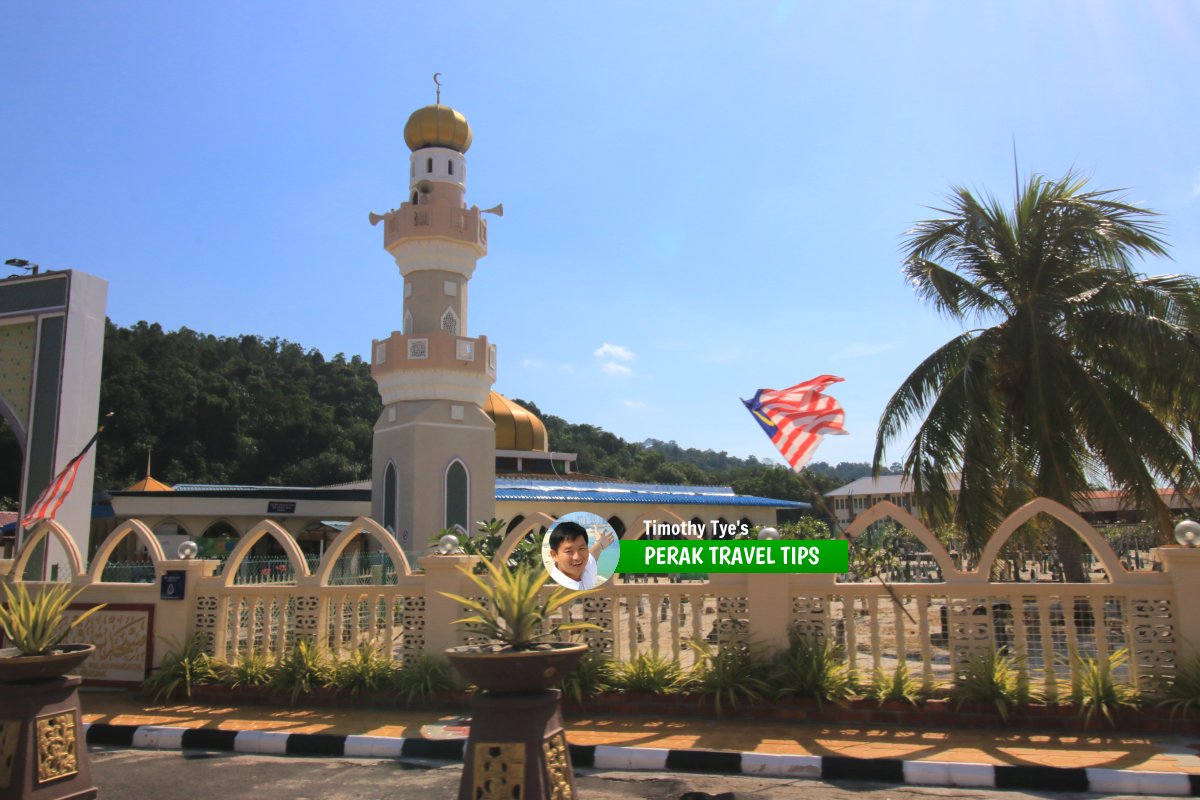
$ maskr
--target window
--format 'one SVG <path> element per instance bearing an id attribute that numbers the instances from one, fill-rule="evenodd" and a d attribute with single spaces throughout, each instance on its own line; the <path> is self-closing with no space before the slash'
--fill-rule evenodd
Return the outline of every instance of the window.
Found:
<path id="1" fill-rule="evenodd" d="M 427 162 L 427 173 L 431 175 L 433 168 L 433 159 L 428 157 Z"/>
<path id="2" fill-rule="evenodd" d="M 458 335 L 459 331 L 459 319 L 452 308 L 447 308 L 441 318 L 440 326 L 442 330 L 453 335 Z"/>
<path id="3" fill-rule="evenodd" d="M 466 532 L 469 517 L 468 510 L 468 473 L 462 462 L 456 459 L 447 469 L 445 475 L 445 528 L 457 527 Z"/>
<path id="4" fill-rule="evenodd" d="M 448 174 L 452 176 L 454 173 L 453 165 L 453 161 L 449 159 L 448 164 Z"/>
<path id="5" fill-rule="evenodd" d="M 410 311 L 406 311 L 405 314 L 403 324 L 403 332 L 406 334 L 412 334 L 413 319 Z"/>
<path id="6" fill-rule="evenodd" d="M 384 496 L 383 509 L 383 526 L 394 533 L 396 529 L 397 499 L 397 473 L 393 462 L 389 461 L 385 470 L 383 492 Z"/>

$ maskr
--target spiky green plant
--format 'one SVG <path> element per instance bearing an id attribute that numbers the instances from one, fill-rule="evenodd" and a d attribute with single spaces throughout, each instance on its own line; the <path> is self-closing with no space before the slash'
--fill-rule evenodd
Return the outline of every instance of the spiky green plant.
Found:
<path id="1" fill-rule="evenodd" d="M 32 596 L 23 582 L 17 582 L 14 587 L 6 583 L 4 587 L 6 605 L 0 608 L 0 622 L 7 637 L 23 655 L 35 656 L 48 654 L 69 635 L 71 631 L 107 604 L 98 605 L 87 610 L 71 621 L 66 620 L 65 615 L 71 602 L 82 592 L 84 587 L 73 589 L 68 583 L 46 589 Z"/>
<path id="2" fill-rule="evenodd" d="M 419 704 L 427 701 L 439 692 L 457 691 L 463 688 L 463 682 L 446 658 L 441 655 L 420 654 L 405 658 L 401 667 L 393 676 L 392 683 L 398 697 L 406 704 Z"/>
<path id="3" fill-rule="evenodd" d="M 953 691 L 958 706 L 968 702 L 994 705 L 1003 720 L 1007 721 L 1009 710 L 1012 706 L 1037 700 L 1041 697 L 1030 688 L 1022 676 L 1026 669 L 1024 657 L 1009 652 L 1006 648 L 993 647 L 970 658 L 961 672 L 958 684 Z"/>
<path id="4" fill-rule="evenodd" d="M 1157 703 L 1158 707 L 1167 707 L 1172 709 L 1173 713 L 1181 711 L 1186 712 L 1200 708 L 1200 657 L 1194 656 L 1188 660 L 1177 664 L 1173 681 L 1162 689 L 1163 698 Z"/>
<path id="5" fill-rule="evenodd" d="M 874 670 L 870 684 L 866 688 L 866 695 L 882 704 L 886 702 L 906 702 L 916 706 L 924 697 L 926 693 L 921 680 L 911 674 L 905 661 L 900 661 L 890 674 L 886 673 L 880 668 Z"/>
<path id="6" fill-rule="evenodd" d="M 841 702 L 853 693 L 853 685 L 844 652 L 833 641 L 797 635 L 790 638 L 789 647 L 777 656 L 771 670 L 769 684 L 775 687 L 776 697 L 791 696 L 815 698 L 819 702 Z"/>
<path id="7" fill-rule="evenodd" d="M 162 662 L 142 683 L 142 688 L 157 702 L 175 699 L 182 695 L 190 699 L 193 687 L 199 684 L 216 683 L 221 681 L 224 665 L 206 652 L 204 634 L 197 633 L 184 642 L 171 638 L 164 639 L 171 648 Z"/>
<path id="8" fill-rule="evenodd" d="M 723 704 L 736 711 L 740 702 L 759 700 L 766 692 L 768 688 L 765 678 L 765 663 L 748 643 L 737 640 L 730 641 L 718 648 L 703 640 L 692 637 L 685 639 L 686 644 L 696 653 L 696 662 L 686 677 L 683 686 L 685 690 L 712 700 L 717 714 L 721 715 Z"/>
<path id="9" fill-rule="evenodd" d="M 475 575 L 470 569 L 459 568 L 475 585 L 485 599 L 481 601 L 446 592 L 439 593 L 476 612 L 470 616 L 455 620 L 455 624 L 463 624 L 514 650 L 528 649 L 541 639 L 554 637 L 561 633 L 582 630 L 602 630 L 599 626 L 584 622 L 551 623 L 551 615 L 559 609 L 597 590 L 577 591 L 558 586 L 543 599 L 540 592 L 549 579 L 549 574 L 541 565 L 523 564 L 516 567 L 498 567 L 489 562 L 485 562 L 486 575 Z"/>
<path id="10" fill-rule="evenodd" d="M 244 686 L 267 686 L 271 681 L 274 673 L 275 663 L 265 655 L 260 653 L 244 653 L 233 663 L 228 665 L 223 671 L 223 679 L 233 687 Z"/>
<path id="11" fill-rule="evenodd" d="M 338 661 L 334 666 L 331 679 L 333 685 L 340 689 L 348 690 L 353 694 L 363 691 L 378 691 L 391 684 L 398 669 L 396 662 L 374 642 L 361 642 L 351 653 L 348 658 Z"/>
<path id="12" fill-rule="evenodd" d="M 677 693 L 683 687 L 684 675 L 678 662 L 650 653 L 643 653 L 626 662 L 621 662 L 614 665 L 613 687 L 623 691 L 668 694 Z"/>
<path id="13" fill-rule="evenodd" d="M 331 686 L 334 675 L 334 668 L 326 652 L 318 645 L 307 639 L 300 639 L 277 665 L 272 681 L 272 686 L 282 691 L 289 692 L 293 703 L 302 695 L 312 693 L 315 689 Z"/>
<path id="14" fill-rule="evenodd" d="M 577 668 L 567 675 L 559 685 L 564 697 L 577 703 L 582 706 L 589 698 L 613 688 L 615 680 L 615 666 L 613 661 L 605 656 L 594 652 L 589 652 L 583 658 Z"/>
<path id="15" fill-rule="evenodd" d="M 1140 694 L 1132 684 L 1115 679 L 1114 672 L 1128 660 L 1129 654 L 1125 647 L 1112 652 L 1103 660 L 1082 655 L 1073 648 L 1071 654 L 1073 676 L 1071 698 L 1079 707 L 1086 728 L 1099 716 L 1103 717 L 1112 728 L 1117 724 L 1113 714 L 1121 708 L 1137 708 Z"/>

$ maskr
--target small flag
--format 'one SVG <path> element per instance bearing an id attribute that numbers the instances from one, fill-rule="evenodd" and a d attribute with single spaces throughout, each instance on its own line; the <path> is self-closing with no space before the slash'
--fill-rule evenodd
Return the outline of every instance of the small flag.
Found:
<path id="1" fill-rule="evenodd" d="M 76 475 L 87 453 L 104 429 L 102 425 L 84 447 L 44 489 L 32 506 L 28 514 L 20 520 L 20 525 L 25 528 L 40 521 L 53 519 L 55 515 L 66 499 L 73 486 Z M 113 416 L 111 412 L 105 418 Z"/>
<path id="2" fill-rule="evenodd" d="M 831 385 L 844 380 L 839 377 L 823 375 L 784 390 L 759 389 L 751 400 L 743 402 L 793 469 L 798 472 L 809 462 L 824 434 L 846 434 L 843 409 L 835 399 L 822 393 Z"/>

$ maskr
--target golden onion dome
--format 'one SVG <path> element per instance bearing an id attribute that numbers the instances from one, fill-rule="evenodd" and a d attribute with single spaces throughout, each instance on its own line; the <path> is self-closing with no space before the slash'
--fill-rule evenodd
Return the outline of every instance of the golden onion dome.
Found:
<path id="1" fill-rule="evenodd" d="M 404 128 L 404 138 L 408 147 L 414 151 L 427 147 L 444 147 L 465 154 L 472 142 L 472 131 L 464 115 L 450 107 L 438 104 L 422 107 L 411 115 Z"/>
<path id="2" fill-rule="evenodd" d="M 539 418 L 531 412 L 500 394 L 493 391 L 489 395 L 483 410 L 495 423 L 496 446 L 498 450 L 536 451 L 549 452 L 548 437 L 545 426 Z"/>

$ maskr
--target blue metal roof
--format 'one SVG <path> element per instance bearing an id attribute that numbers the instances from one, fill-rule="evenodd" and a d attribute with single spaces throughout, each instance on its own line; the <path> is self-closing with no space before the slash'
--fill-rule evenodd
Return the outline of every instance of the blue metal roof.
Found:
<path id="1" fill-rule="evenodd" d="M 519 478 L 496 478 L 495 497 L 496 501 L 522 501 L 526 500 L 644 504 L 684 504 L 809 509 L 811 504 L 794 501 L 737 494 L 729 486 L 713 486 L 583 481 L 578 482 L 556 479 Z M 209 496 L 244 496 L 248 495 L 310 497 L 315 500 L 347 499 L 352 500 L 370 499 L 369 483 L 362 482 L 363 488 L 350 488 L 359 484 L 350 484 L 345 488 L 272 487 L 199 484 L 178 484 L 173 491 Z M 112 492 L 118 495 L 143 493 Z"/>
<path id="2" fill-rule="evenodd" d="M 681 504 L 704 505 L 753 506 L 779 508 L 812 508 L 809 503 L 736 494 L 729 486 L 701 486 L 607 482 L 570 482 L 566 481 L 510 478 L 497 478 L 495 500 L 500 501 L 547 500 L 573 502 L 594 502 L 644 504 Z"/>

